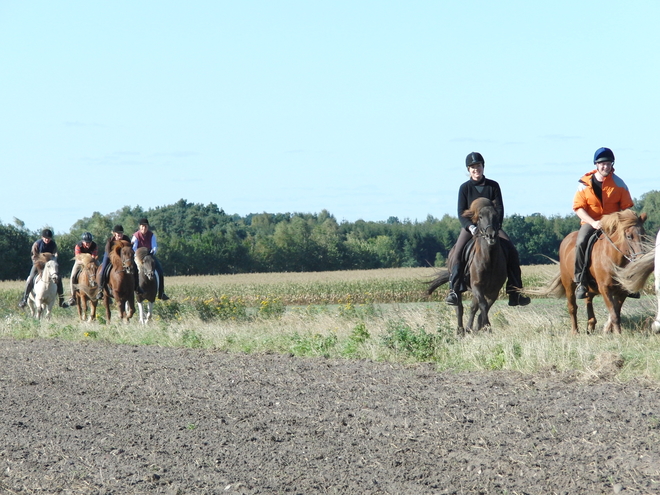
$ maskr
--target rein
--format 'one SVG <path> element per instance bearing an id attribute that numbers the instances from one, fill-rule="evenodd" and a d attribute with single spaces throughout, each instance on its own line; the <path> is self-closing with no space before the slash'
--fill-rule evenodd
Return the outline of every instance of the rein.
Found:
<path id="1" fill-rule="evenodd" d="M 615 249 L 618 252 L 630 263 L 634 262 L 637 258 L 637 257 L 642 255 L 644 253 L 636 253 L 634 252 L 630 243 L 626 237 L 626 243 L 628 246 L 628 251 L 632 253 L 630 256 L 625 253 L 615 244 L 607 233 L 601 229 L 599 229 L 600 233 L 599 236 L 603 236 Z"/>

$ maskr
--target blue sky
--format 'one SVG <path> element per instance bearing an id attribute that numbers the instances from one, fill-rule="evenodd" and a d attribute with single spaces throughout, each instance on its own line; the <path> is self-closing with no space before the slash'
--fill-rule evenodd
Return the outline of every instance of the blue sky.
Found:
<path id="1" fill-rule="evenodd" d="M 66 233 L 77 220 L 138 205 L 145 209 L 172 204 L 180 199 L 205 204 L 213 202 L 230 214 L 330 211 L 339 221 L 402 219 L 425 221 L 427 216 L 455 215 L 457 189 L 467 178 L 463 159 L 471 151 L 480 151 L 486 159 L 486 176 L 498 181 L 503 189 L 506 214 L 569 215 L 578 177 L 592 169 L 593 152 L 602 145 L 614 149 L 617 172 L 627 183 L 634 198 L 660 187 L 657 174 L 660 61 L 659 1 L 459 1 L 215 1 L 17 2 L 0 0 L 0 165 L 2 169 L 1 224 L 21 219 L 30 230 L 49 226 Z"/>

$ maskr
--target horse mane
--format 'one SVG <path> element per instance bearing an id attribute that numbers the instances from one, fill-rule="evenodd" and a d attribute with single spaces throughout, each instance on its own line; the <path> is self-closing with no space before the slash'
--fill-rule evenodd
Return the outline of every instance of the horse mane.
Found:
<path id="1" fill-rule="evenodd" d="M 486 198 L 481 197 L 476 199 L 471 203 L 470 208 L 463 212 L 462 216 L 466 218 L 470 218 L 475 225 L 478 221 L 479 213 L 482 208 L 489 206 L 494 206 L 491 200 Z"/>
<path id="2" fill-rule="evenodd" d="M 113 266 L 121 266 L 122 264 L 121 256 L 121 252 L 124 248 L 132 246 L 130 242 L 125 240 L 120 240 L 113 242 L 109 252 L 109 259 Z"/>
<path id="3" fill-rule="evenodd" d="M 642 214 L 639 218 L 637 215 L 632 209 L 625 210 L 605 215 L 601 219 L 601 225 L 604 232 L 609 236 L 613 237 L 619 233 L 625 232 L 625 230 L 638 224 L 641 218 L 643 223 L 646 219 L 646 215 Z"/>
<path id="4" fill-rule="evenodd" d="M 75 259 L 78 261 L 85 267 L 89 266 L 89 264 L 94 262 L 94 260 L 91 254 L 89 253 L 81 253 L 77 255 L 76 254 Z"/>
<path id="5" fill-rule="evenodd" d="M 36 266 L 38 273 L 42 272 L 47 262 L 52 260 L 54 257 L 52 253 L 39 253 L 37 256 L 36 260 L 34 261 L 34 265 Z"/>
<path id="6" fill-rule="evenodd" d="M 144 247 L 139 247 L 135 253 L 135 259 L 136 263 L 141 264 L 143 263 L 144 258 L 150 254 L 148 248 Z"/>

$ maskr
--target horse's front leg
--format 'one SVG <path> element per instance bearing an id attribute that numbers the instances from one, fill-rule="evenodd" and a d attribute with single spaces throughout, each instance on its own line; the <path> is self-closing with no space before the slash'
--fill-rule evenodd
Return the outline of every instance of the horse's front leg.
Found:
<path id="1" fill-rule="evenodd" d="M 142 302 L 138 300 L 137 303 L 138 310 L 139 316 L 139 321 L 141 324 L 145 324 L 146 322 L 145 314 L 143 306 L 143 302 Z"/>
<path id="2" fill-rule="evenodd" d="M 479 329 L 482 330 L 492 331 L 491 324 L 489 318 L 489 311 L 493 303 L 489 303 L 484 297 L 482 302 L 481 300 L 480 303 L 479 325 Z"/>
<path id="3" fill-rule="evenodd" d="M 476 297 L 473 292 L 473 296 L 471 302 L 468 318 L 468 322 L 466 326 L 467 331 L 471 332 L 480 329 L 474 327 L 474 320 L 479 307 Z"/>
<path id="4" fill-rule="evenodd" d="M 126 302 L 127 320 L 127 321 L 131 319 L 135 313 L 135 302 L 134 293 L 131 293 Z"/>
<path id="5" fill-rule="evenodd" d="M 146 318 L 145 324 L 151 320 L 153 314 L 153 310 L 154 302 L 152 301 L 148 301 Z"/>
<path id="6" fill-rule="evenodd" d="M 76 305 L 80 321 L 84 321 L 85 312 L 83 309 L 83 304 L 82 297 L 79 293 L 75 296 L 76 300 Z"/>

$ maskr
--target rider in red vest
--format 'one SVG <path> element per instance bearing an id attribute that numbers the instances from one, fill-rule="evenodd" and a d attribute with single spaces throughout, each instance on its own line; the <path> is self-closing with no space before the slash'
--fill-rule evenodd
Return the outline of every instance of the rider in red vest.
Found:
<path id="1" fill-rule="evenodd" d="M 170 298 L 164 293 L 164 277 L 162 267 L 155 255 L 158 248 L 156 236 L 150 229 L 149 223 L 146 218 L 139 219 L 139 226 L 138 231 L 135 232 L 131 240 L 134 252 L 141 247 L 147 248 L 154 259 L 159 279 L 158 295 L 158 299 L 167 300 Z"/>

